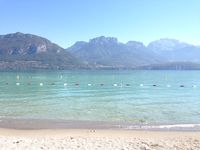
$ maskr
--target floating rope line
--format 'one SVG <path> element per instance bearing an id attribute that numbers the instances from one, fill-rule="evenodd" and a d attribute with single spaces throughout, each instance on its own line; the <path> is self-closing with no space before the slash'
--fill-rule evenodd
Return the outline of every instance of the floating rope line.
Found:
<path id="1" fill-rule="evenodd" d="M 148 85 L 141 84 L 133 86 L 133 84 L 127 83 L 128 84 L 122 83 L 124 84 L 120 83 L 115 83 L 111 84 L 113 83 L 108 84 L 100 83 L 93 84 L 89 83 L 87 85 L 87 83 L 83 85 L 84 84 L 76 83 L 67 84 L 69 83 L 63 83 L 63 86 L 67 87 L 65 86 L 67 86 L 71 87 L 69 86 L 82 86 L 80 85 L 85 86 L 103 86 L 118 87 L 136 87 L 134 86 L 143 87 L 164 87 L 171 88 L 172 86 L 173 85 L 168 84 L 161 86 L 163 85 L 154 84 L 150 85 L 152 84 L 146 84 Z M 188 87 L 189 89 L 189 87 L 192 88 L 197 88 L 198 86 L 199 85 L 194 85 L 196 84 L 189 86 L 187 86 L 183 84 L 179 84 L 181 85 L 177 85 L 177 87 L 184 88 Z M 32 82 L 28 82 L 24 84 L 21 82 L 16 82 L 16 84 L 15 82 L 16 86 L 25 85 L 29 85 L 27 86 L 34 85 Z M 39 82 L 38 85 L 40 86 L 44 86 L 44 83 L 43 82 Z M 6 82 L 2 84 L 6 85 L 10 85 L 12 84 L 8 82 Z M 52 82 L 52 83 L 47 84 L 49 85 L 56 85 L 56 83 Z"/>

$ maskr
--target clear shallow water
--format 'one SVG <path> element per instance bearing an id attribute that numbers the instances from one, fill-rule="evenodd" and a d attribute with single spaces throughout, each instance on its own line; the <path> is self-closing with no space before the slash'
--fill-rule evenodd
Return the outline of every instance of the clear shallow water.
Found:
<path id="1" fill-rule="evenodd" d="M 67 71 L 55 72 L 51 71 L 31 72 L 23 72 L 19 73 L 15 72 L 0 72 L 0 118 L 6 118 L 33 119 L 55 119 L 92 121 L 125 122 L 156 124 L 175 124 L 200 123 L 200 71 L 118 71 L 114 70 L 100 71 Z M 184 85 L 184 87 L 180 87 L 180 85 Z"/>

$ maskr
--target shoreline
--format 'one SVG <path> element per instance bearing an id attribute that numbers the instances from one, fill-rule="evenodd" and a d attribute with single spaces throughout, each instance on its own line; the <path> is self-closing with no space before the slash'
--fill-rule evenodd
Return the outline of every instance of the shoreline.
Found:
<path id="1" fill-rule="evenodd" d="M 191 131 L 183 132 L 185 131 L 163 131 L 137 130 L 133 130 L 113 129 L 33 129 L 35 130 L 22 129 L 24 130 L 16 129 L 0 128 L 0 137 L 4 136 L 8 136 L 13 137 L 11 136 L 18 137 L 16 136 L 23 137 L 69 137 L 67 136 L 74 137 L 101 137 L 118 138 L 122 137 L 123 138 L 153 138 L 153 139 L 161 137 L 164 138 L 173 138 L 184 137 L 188 136 L 196 138 L 200 138 L 200 131 L 195 132 Z"/>
<path id="2" fill-rule="evenodd" d="M 67 130 L 71 129 L 84 130 L 92 129 L 97 130 L 111 130 L 138 131 L 176 131 L 180 132 L 184 131 L 189 132 L 200 132 L 200 124 L 149 124 L 140 123 L 122 122 L 115 122 L 95 121 L 87 121 L 61 120 L 41 119 L 15 119 L 1 118 L 0 121 L 0 129 L 2 128 L 6 129 L 23 130 L 55 130 L 53 129 L 60 130 Z"/>
<path id="3" fill-rule="evenodd" d="M 138 129 L 130 128 L 123 128 L 115 124 L 111 124 L 103 122 L 95 122 L 95 125 L 99 125 L 94 127 L 94 122 L 82 121 L 66 121 L 60 120 L 56 122 L 51 120 L 30 120 L 18 119 L 13 125 L 13 119 L 7 120 L 3 119 L 0 123 L 0 146 L 2 150 L 6 150 L 13 149 L 11 150 L 36 149 L 46 150 L 53 149 L 63 149 L 78 150 L 83 149 L 94 150 L 92 149 L 101 150 L 105 149 L 108 150 L 123 150 L 127 149 L 142 150 L 169 150 L 196 149 L 200 149 L 200 130 L 188 130 L 193 124 L 181 125 L 183 129 L 178 128 L 177 131 L 177 125 L 171 125 L 167 126 L 170 128 L 162 128 L 158 129 L 148 128 L 142 128 Z M 174 130 L 171 128 L 175 126 Z"/>

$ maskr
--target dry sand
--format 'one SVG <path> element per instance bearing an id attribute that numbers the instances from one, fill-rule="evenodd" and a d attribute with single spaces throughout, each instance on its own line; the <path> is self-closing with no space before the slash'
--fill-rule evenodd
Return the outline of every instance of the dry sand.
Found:
<path id="1" fill-rule="evenodd" d="M 79 150 L 152 150 L 179 150 L 177 149 L 186 150 L 200 150 L 200 132 L 181 132 L 159 131 L 150 131 L 116 130 L 93 130 L 75 129 L 57 130 L 53 129 L 43 130 L 20 130 L 4 129 L 0 129 L 0 149 L 3 150 L 27 150 L 50 149 L 54 150 L 59 149 L 74 150 L 78 149 Z"/>

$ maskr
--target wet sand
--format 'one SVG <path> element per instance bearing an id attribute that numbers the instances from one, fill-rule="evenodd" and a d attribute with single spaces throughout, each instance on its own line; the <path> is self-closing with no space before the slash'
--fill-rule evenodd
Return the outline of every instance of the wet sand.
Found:
<path id="1" fill-rule="evenodd" d="M 137 124 L 129 122 L 115 122 L 95 121 L 89 121 L 61 120 L 40 119 L 17 119 L 1 118 L 0 121 L 0 128 L 14 129 L 25 130 L 47 129 L 100 129 L 125 130 L 134 130 L 161 131 L 200 131 L 200 124 L 151 124 L 137 123 Z"/>

